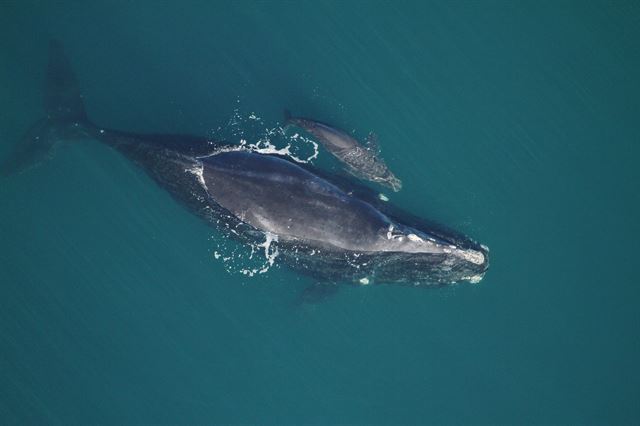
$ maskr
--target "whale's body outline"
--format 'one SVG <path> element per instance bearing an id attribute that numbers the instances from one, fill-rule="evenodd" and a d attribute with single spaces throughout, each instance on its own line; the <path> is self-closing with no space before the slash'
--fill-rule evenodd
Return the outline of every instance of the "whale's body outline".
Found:
<path id="1" fill-rule="evenodd" d="M 387 203 L 381 203 L 371 191 L 351 180 L 330 175 L 310 165 L 296 165 L 288 158 L 247 152 L 245 147 L 188 135 L 138 134 L 108 129 L 92 124 L 87 118 L 77 82 L 60 44 L 52 41 L 45 94 L 46 118 L 38 122 L 28 133 L 11 158 L 0 166 L 0 171 L 7 173 L 23 168 L 31 154 L 45 152 L 60 139 L 87 138 L 95 139 L 115 149 L 137 165 L 190 211 L 214 226 L 224 235 L 251 244 L 262 244 L 266 234 L 282 234 L 278 244 L 283 262 L 298 271 L 312 275 L 323 282 L 388 283 L 442 285 L 460 281 L 479 282 L 489 266 L 488 249 L 463 235 L 412 216 Z M 286 231 L 288 225 L 292 226 L 291 232 Z"/>
<path id="2" fill-rule="evenodd" d="M 301 117 L 294 117 L 285 109 L 285 124 L 297 126 L 314 137 L 335 157 L 346 166 L 346 170 L 354 176 L 386 186 L 397 192 L 402 188 L 402 183 L 389 168 L 380 155 L 379 148 L 373 146 L 365 147 L 357 139 L 345 132 L 324 122 Z"/>

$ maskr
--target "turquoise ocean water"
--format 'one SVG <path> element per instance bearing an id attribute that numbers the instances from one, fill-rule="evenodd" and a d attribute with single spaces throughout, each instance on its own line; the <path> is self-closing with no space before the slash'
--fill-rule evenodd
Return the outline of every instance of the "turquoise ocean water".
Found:
<path id="1" fill-rule="evenodd" d="M 637 2 L 322 2 L 4 1 L 0 5 L 0 159 L 5 158 L 27 128 L 44 113 L 41 100 L 49 39 L 62 41 L 80 80 L 89 116 L 100 125 L 132 131 L 217 135 L 226 132 L 250 139 L 281 121 L 283 109 L 327 121 L 362 136 L 376 131 L 386 160 L 405 186 L 391 201 L 415 213 L 462 231 L 491 247 L 491 267 L 481 284 L 429 289 L 390 286 L 346 286 L 319 304 L 298 303 L 301 291 L 312 281 L 278 265 L 252 279 L 239 273 L 243 261 L 214 259 L 214 252 L 232 251 L 210 227 L 188 212 L 130 162 L 94 140 L 59 144 L 53 158 L 39 167 L 0 182 L 0 424 L 262 423 L 445 424 L 498 423 L 637 424 L 640 420 L 640 327 L 638 273 L 640 116 L 640 9 Z"/>

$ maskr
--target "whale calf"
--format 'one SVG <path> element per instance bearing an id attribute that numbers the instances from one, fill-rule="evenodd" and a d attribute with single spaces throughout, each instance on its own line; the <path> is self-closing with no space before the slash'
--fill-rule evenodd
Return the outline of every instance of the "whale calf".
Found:
<path id="1" fill-rule="evenodd" d="M 111 147 L 136 164 L 191 212 L 200 217 L 226 237 L 261 247 L 276 239 L 281 262 L 296 271 L 312 276 L 319 282 L 369 284 L 445 285 L 460 281 L 479 282 L 489 267 L 488 249 L 463 235 L 406 213 L 390 203 L 380 203 L 370 190 L 351 179 L 334 176 L 311 165 L 299 165 L 284 157 L 250 152 L 241 144 L 231 144 L 190 135 L 168 134 L 140 134 L 110 129 L 93 124 L 86 115 L 77 81 L 60 44 L 52 41 L 45 94 L 45 117 L 30 130 L 13 155 L 1 164 L 3 174 L 27 167 L 30 155 L 42 158 L 59 140 L 92 138 Z"/>
<path id="2" fill-rule="evenodd" d="M 397 192 L 402 188 L 402 182 L 389 169 L 379 154 L 377 146 L 364 146 L 353 137 L 343 131 L 322 122 L 305 118 L 291 116 L 290 112 L 285 109 L 285 124 L 298 126 L 312 135 L 332 154 L 340 161 L 347 166 L 347 170 L 356 177 L 378 183 L 388 187 Z"/>

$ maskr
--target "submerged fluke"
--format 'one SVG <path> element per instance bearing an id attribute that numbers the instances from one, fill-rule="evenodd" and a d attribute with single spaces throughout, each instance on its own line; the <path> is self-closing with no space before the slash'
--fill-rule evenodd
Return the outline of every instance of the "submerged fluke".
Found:
<path id="1" fill-rule="evenodd" d="M 50 41 L 48 65 L 45 76 L 43 103 L 45 118 L 38 120 L 15 146 L 8 158 L 0 163 L 0 176 L 8 176 L 21 172 L 37 165 L 52 156 L 52 151 L 57 141 L 87 136 L 90 132 L 81 93 L 77 80 L 62 46 L 57 40 Z"/>
<path id="2" fill-rule="evenodd" d="M 74 121 L 81 122 L 87 119 L 81 92 L 78 82 L 69 60 L 65 53 L 61 43 L 56 40 L 51 40 L 49 50 L 49 60 L 45 80 L 44 107 L 48 118 L 55 121 Z"/>

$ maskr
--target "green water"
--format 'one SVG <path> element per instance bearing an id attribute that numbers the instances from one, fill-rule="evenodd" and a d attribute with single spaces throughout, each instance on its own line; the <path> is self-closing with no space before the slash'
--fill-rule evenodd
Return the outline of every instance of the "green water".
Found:
<path id="1" fill-rule="evenodd" d="M 212 256 L 221 243 L 213 230 L 179 205 L 130 162 L 97 142 L 61 144 L 50 162 L 0 183 L 0 424 L 281 423 L 556 423 L 637 424 L 640 420 L 640 327 L 638 274 L 640 116 L 640 9 L 637 2 L 219 2 L 50 2 L 10 0 L 0 3 L 0 158 L 4 158 L 33 121 L 42 115 L 42 80 L 51 36 L 63 41 L 80 81 L 90 118 L 105 126 L 133 131 L 211 134 L 238 111 L 260 115 L 266 127 L 275 126 L 284 108 L 363 134 L 376 131 L 387 163 L 405 185 L 391 202 L 467 233 L 491 248 L 492 265 L 481 284 L 427 290 L 389 285 L 346 287 L 320 304 L 297 304 L 300 293 L 311 281 L 279 266 L 253 279 L 228 271 L 229 265 Z"/>

